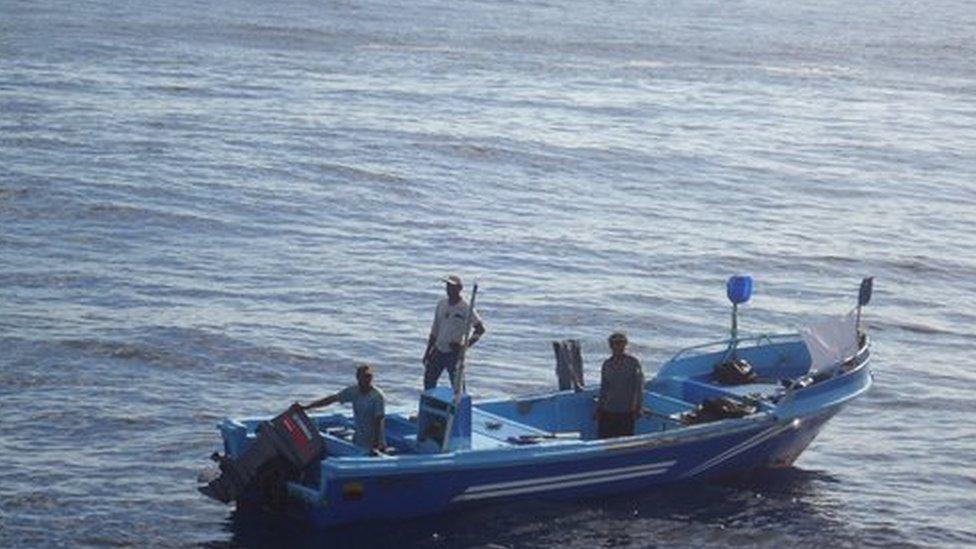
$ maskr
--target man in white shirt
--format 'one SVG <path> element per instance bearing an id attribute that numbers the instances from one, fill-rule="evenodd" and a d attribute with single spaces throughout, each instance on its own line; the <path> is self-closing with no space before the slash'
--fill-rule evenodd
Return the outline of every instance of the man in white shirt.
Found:
<path id="1" fill-rule="evenodd" d="M 438 302 L 423 360 L 425 366 L 424 383 L 425 390 L 436 387 L 439 378 L 444 370 L 447 370 L 453 387 L 454 386 L 457 362 L 459 358 L 468 316 L 470 310 L 473 332 L 468 341 L 468 346 L 473 346 L 485 332 L 484 325 L 476 310 L 471 309 L 461 295 L 463 285 L 461 279 L 455 274 L 443 279 L 446 285 L 447 296 Z"/>

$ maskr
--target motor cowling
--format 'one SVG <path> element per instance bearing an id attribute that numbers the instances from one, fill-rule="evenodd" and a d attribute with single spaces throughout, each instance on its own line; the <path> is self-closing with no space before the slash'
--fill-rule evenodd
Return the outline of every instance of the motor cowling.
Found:
<path id="1" fill-rule="evenodd" d="M 325 452 L 325 441 L 317 427 L 298 404 L 294 404 L 287 410 L 269 421 L 263 422 L 257 427 L 255 439 L 237 458 L 216 453 L 210 457 L 219 464 L 220 476 L 199 488 L 200 492 L 225 504 L 236 500 L 255 486 L 263 492 L 280 492 L 280 486 L 289 480 L 296 480 L 309 465 L 320 460 Z"/>

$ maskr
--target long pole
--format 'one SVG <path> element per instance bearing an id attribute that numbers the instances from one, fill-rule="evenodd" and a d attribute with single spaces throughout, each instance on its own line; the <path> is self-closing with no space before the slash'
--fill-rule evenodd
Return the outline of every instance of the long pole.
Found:
<path id="1" fill-rule="evenodd" d="M 730 358 L 734 358 L 738 343 L 738 333 L 737 312 L 738 304 L 733 302 L 731 321 L 731 327 L 729 344 L 722 359 L 722 363 L 727 362 Z"/>
<path id="2" fill-rule="evenodd" d="M 456 377 L 454 390 L 455 394 L 455 404 L 459 403 L 464 390 L 464 383 L 465 361 L 466 351 L 469 343 L 471 324 L 478 288 L 477 283 L 474 283 L 465 321 L 464 331 L 458 361 L 458 368 Z"/>
<path id="3" fill-rule="evenodd" d="M 733 345 L 737 344 L 738 331 L 737 320 L 737 303 L 733 303 L 731 329 L 731 338 Z"/>

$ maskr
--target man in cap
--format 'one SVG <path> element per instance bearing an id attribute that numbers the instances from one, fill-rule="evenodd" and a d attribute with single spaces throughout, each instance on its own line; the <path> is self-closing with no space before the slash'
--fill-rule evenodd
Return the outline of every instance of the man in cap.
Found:
<path id="1" fill-rule="evenodd" d="M 485 332 L 484 324 L 476 311 L 470 308 L 460 294 L 463 287 L 461 278 L 456 275 L 451 275 L 443 279 L 446 285 L 447 297 L 440 300 L 436 307 L 435 314 L 423 360 L 425 366 L 424 383 L 425 390 L 436 387 L 439 378 L 444 370 L 447 370 L 453 387 L 455 380 L 455 374 L 464 336 L 465 324 L 470 311 L 471 322 L 473 333 L 468 341 L 468 346 L 473 346 Z"/>
<path id="2" fill-rule="evenodd" d="M 383 451 L 386 445 L 385 440 L 385 398 L 383 393 L 376 387 L 372 385 L 373 375 L 371 365 L 362 365 L 357 368 L 356 373 L 357 384 L 349 386 L 339 392 L 302 406 L 304 410 L 327 406 L 336 402 L 345 403 L 352 403 L 355 423 L 354 443 L 367 450 L 376 451 Z"/>
<path id="3" fill-rule="evenodd" d="M 615 332 L 607 339 L 613 355 L 603 362 L 601 370 L 601 380 L 598 404 L 594 415 L 598 421 L 599 438 L 608 438 L 634 435 L 635 422 L 642 411 L 644 378 L 640 362 L 633 356 L 625 352 L 627 343 L 627 336 L 620 332 Z"/>

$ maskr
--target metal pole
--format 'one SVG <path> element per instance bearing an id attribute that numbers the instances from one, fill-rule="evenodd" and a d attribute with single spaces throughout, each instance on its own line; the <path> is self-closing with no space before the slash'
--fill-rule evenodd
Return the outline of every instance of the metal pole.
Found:
<path id="1" fill-rule="evenodd" d="M 456 377 L 454 390 L 455 394 L 455 404 L 460 402 L 464 389 L 465 356 L 469 341 L 470 335 L 471 324 L 478 288 L 477 283 L 474 283 L 465 321 L 465 325 L 458 362 L 458 368 Z"/>
<path id="2" fill-rule="evenodd" d="M 732 316 L 731 339 L 734 346 L 737 342 L 738 329 L 737 326 L 737 303 L 733 303 Z"/>

